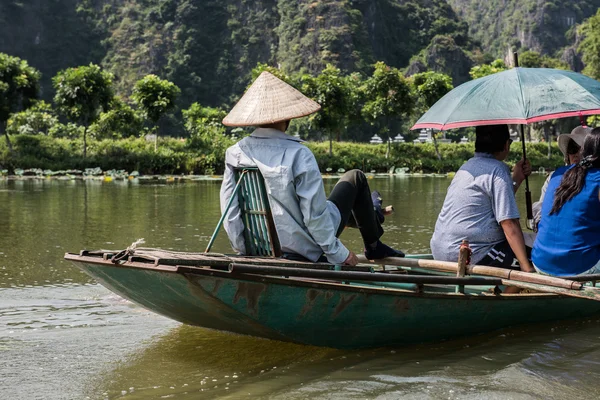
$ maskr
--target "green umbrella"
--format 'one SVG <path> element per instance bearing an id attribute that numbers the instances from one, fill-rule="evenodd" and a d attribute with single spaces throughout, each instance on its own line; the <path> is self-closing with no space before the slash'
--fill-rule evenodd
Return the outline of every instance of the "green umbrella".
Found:
<path id="1" fill-rule="evenodd" d="M 525 124 L 564 117 L 600 114 L 600 82 L 581 74 L 570 71 L 542 68 L 514 68 L 505 71 L 467 82 L 455 88 L 440 99 L 419 119 L 412 129 L 429 128 L 441 130 L 480 125 L 503 124 Z"/>
<path id="2" fill-rule="evenodd" d="M 467 82 L 455 88 L 440 99 L 423 115 L 411 129 L 431 128 L 441 130 L 480 125 L 505 124 L 525 124 L 566 117 L 600 114 L 600 82 L 581 74 L 570 71 L 542 68 L 519 68 L 517 58 L 515 53 L 515 68 Z M 528 224 L 531 225 L 533 218 L 531 197 L 528 180 L 526 179 L 526 197 Z M 523 131 L 521 127 L 521 136 L 524 159 L 526 155 Z"/>

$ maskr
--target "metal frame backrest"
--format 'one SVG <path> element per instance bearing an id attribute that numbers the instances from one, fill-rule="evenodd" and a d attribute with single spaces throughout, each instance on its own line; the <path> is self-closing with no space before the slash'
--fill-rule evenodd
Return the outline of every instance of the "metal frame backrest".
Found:
<path id="1" fill-rule="evenodd" d="M 234 170 L 236 179 L 239 179 L 244 173 L 245 177 L 241 182 L 241 186 L 238 195 L 238 200 L 241 212 L 241 217 L 245 227 L 244 231 L 246 250 L 247 255 L 280 257 L 281 253 L 278 237 L 275 228 L 263 176 L 257 168 L 238 168 Z"/>
<path id="2" fill-rule="evenodd" d="M 237 196 L 239 206 L 244 227 L 244 236 L 246 251 L 246 255 L 280 257 L 281 250 L 269 203 L 263 176 L 257 168 L 234 168 L 234 176 L 236 184 L 232 197 L 224 211 L 206 250 L 209 252 L 233 200 Z"/>

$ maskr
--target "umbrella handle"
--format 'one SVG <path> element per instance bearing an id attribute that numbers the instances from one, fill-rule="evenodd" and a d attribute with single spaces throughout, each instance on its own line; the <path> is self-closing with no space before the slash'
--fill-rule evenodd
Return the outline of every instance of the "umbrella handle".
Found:
<path id="1" fill-rule="evenodd" d="M 534 224 L 532 208 L 532 203 L 531 192 L 526 187 L 525 198 L 526 196 L 527 217 L 527 228 L 531 230 L 535 229 L 534 228 Z"/>

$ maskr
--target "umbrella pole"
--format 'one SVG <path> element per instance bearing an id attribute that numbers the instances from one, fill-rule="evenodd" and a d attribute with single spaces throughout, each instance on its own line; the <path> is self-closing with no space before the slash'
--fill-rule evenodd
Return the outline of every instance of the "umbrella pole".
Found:
<path id="1" fill-rule="evenodd" d="M 525 183 L 526 189 L 525 193 L 527 213 L 527 226 L 529 229 L 533 229 L 533 217 L 532 204 L 531 193 L 529 189 L 529 184 L 527 175 L 525 177 Z M 519 125 L 522 147 L 523 157 L 523 161 L 526 162 L 526 147 L 524 133 L 523 124 Z M 514 51 L 513 55 L 514 65 L 515 68 L 519 67 L 518 57 L 518 53 Z"/>
<path id="2" fill-rule="evenodd" d="M 525 194 L 527 214 L 527 226 L 529 229 L 533 229 L 533 219 L 532 202 L 531 193 L 529 187 L 528 177 L 525 175 Z M 522 148 L 523 158 L 524 162 L 527 160 L 526 155 L 526 147 L 524 133 L 523 125 L 519 125 Z"/>

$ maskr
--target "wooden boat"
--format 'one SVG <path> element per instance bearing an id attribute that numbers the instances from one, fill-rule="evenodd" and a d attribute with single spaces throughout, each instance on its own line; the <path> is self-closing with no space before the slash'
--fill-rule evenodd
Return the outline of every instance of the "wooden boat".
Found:
<path id="1" fill-rule="evenodd" d="M 510 276 L 449 276 L 444 263 L 433 264 L 439 272 L 427 268 L 436 261 L 422 259 L 388 259 L 382 261 L 409 266 L 404 268 L 388 267 L 381 271 L 374 266 L 345 267 L 262 257 L 225 256 L 221 254 L 160 252 L 148 250 L 134 250 L 120 255 L 107 251 L 67 253 L 65 257 L 110 290 L 148 309 L 186 324 L 241 334 L 318 346 L 341 348 L 360 348 L 394 346 L 443 340 L 491 331 L 510 326 L 590 316 L 600 311 L 599 295 L 595 288 L 585 288 L 573 281 L 538 276 L 542 281 L 527 282 Z M 497 290 L 506 284 L 512 284 L 541 292 L 504 295 Z M 477 273 L 477 267 L 467 267 L 467 273 Z M 500 275 L 511 273 L 500 269 Z"/>
<path id="2" fill-rule="evenodd" d="M 490 331 L 514 325 L 589 316 L 600 311 L 599 291 L 574 280 L 567 280 L 488 267 L 468 266 L 468 246 L 461 246 L 459 263 L 438 262 L 421 256 L 379 260 L 379 270 L 362 257 L 363 266 L 351 267 L 287 260 L 283 258 L 262 177 L 257 168 L 243 168 L 235 172 L 238 180 L 226 211 L 237 194 L 244 227 L 245 247 L 251 256 L 231 256 L 209 253 L 226 213 L 222 217 L 204 253 L 182 253 L 136 248 L 136 243 L 122 252 L 99 251 L 65 255 L 71 261 L 110 290 L 155 312 L 187 324 L 236 333 L 318 346 L 342 348 L 361 348 L 403 345 L 420 342 L 437 341 Z M 499 288 L 507 285 L 534 292 L 524 294 L 502 294 Z M 587 280 L 600 278 L 587 276 Z"/>

